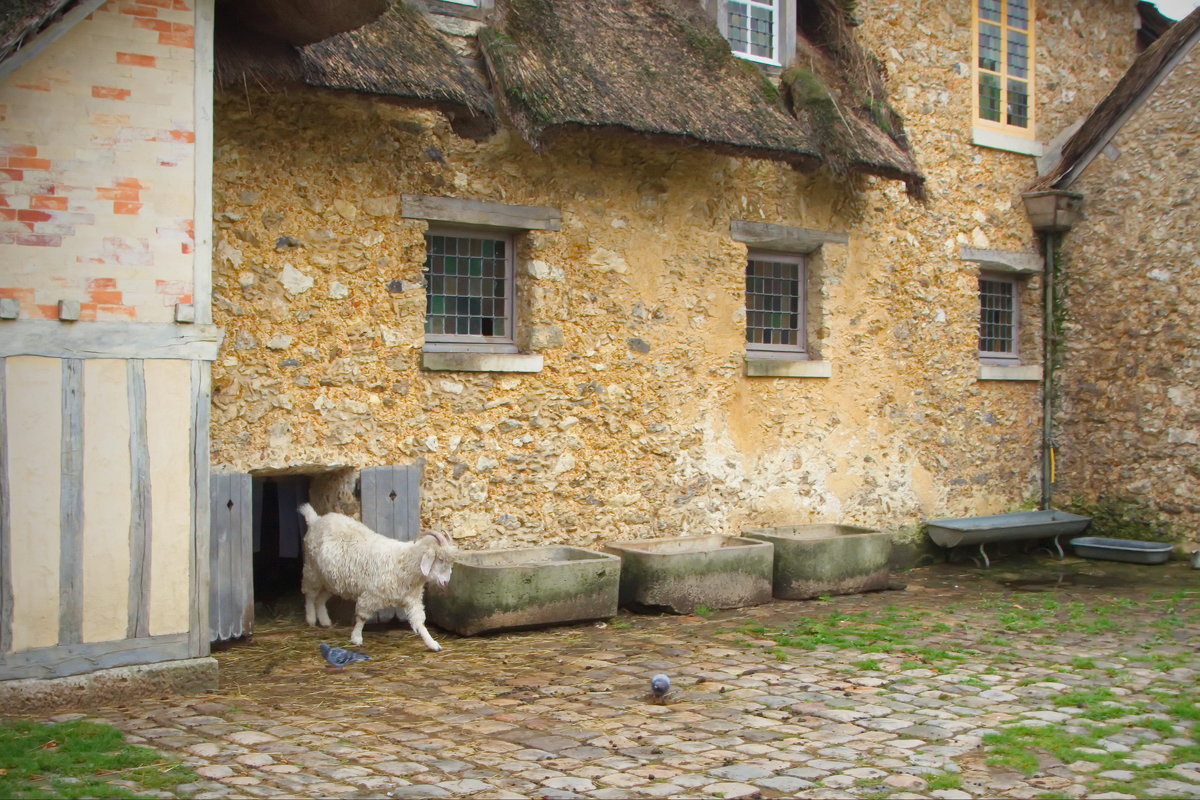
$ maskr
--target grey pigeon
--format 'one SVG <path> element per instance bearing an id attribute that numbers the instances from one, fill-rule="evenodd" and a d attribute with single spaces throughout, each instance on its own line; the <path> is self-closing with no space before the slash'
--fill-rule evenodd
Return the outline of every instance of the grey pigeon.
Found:
<path id="1" fill-rule="evenodd" d="M 343 648 L 331 647 L 323 642 L 320 646 L 321 654 L 329 665 L 339 670 L 350 664 L 360 661 L 369 660 L 369 656 Z"/>
<path id="2" fill-rule="evenodd" d="M 670 692 L 670 680 L 668 676 L 660 673 L 653 676 L 650 683 L 652 695 L 656 698 L 663 698 Z"/>

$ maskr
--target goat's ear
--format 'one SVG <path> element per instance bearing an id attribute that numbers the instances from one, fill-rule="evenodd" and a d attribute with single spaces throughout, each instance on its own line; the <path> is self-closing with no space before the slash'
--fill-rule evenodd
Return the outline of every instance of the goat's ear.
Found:
<path id="1" fill-rule="evenodd" d="M 432 578 L 438 586 L 444 586 L 449 580 L 451 576 L 453 564 L 453 560 L 443 555 L 435 558 L 434 564 L 432 570 Z"/>

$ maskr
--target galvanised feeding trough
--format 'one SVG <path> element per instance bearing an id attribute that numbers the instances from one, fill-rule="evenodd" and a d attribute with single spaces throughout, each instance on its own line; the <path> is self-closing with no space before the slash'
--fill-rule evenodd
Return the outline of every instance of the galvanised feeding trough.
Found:
<path id="1" fill-rule="evenodd" d="M 773 595 L 782 599 L 809 599 L 821 596 L 858 593 L 886 589 L 890 579 L 889 562 L 892 550 L 892 540 L 889 534 L 873 529 L 840 524 L 822 523 L 749 529 L 742 532 L 745 537 L 770 542 L 774 548 L 773 579 Z"/>
<path id="2" fill-rule="evenodd" d="M 769 602 L 772 597 L 772 577 L 773 545 L 769 542 L 727 535 L 698 535 L 606 543 L 604 549 L 621 558 L 620 604 L 631 610 L 665 610 L 689 615 L 702 606 L 714 609 L 734 608 Z"/>
<path id="3" fill-rule="evenodd" d="M 1092 518 L 1052 509 L 1036 511 L 1018 512 L 995 515 L 935 520 L 927 522 L 927 531 L 934 543 L 949 550 L 961 546 L 977 545 L 985 567 L 991 566 L 985 549 L 986 544 L 997 542 L 1051 538 L 1060 558 L 1064 556 L 1059 536 L 1080 534 L 1090 523 Z"/>
<path id="4" fill-rule="evenodd" d="M 457 552 L 450 580 L 443 588 L 427 584 L 425 604 L 429 621 L 441 628 L 463 635 L 564 624 L 611 617 L 617 613 L 621 561 L 615 555 L 567 546 L 537 547 Z"/>
<path id="5" fill-rule="evenodd" d="M 1171 543 L 1091 536 L 1075 538 L 1070 542 L 1077 555 L 1086 558 L 1127 562 L 1141 564 L 1161 564 L 1168 560 L 1174 548 Z"/>

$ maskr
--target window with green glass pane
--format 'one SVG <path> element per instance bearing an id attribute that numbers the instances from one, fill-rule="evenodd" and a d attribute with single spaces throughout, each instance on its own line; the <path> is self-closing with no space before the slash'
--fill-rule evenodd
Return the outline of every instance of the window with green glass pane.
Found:
<path id="1" fill-rule="evenodd" d="M 425 329 L 427 336 L 443 341 L 485 341 L 508 338 L 510 329 L 512 272 L 508 257 L 510 250 L 508 240 L 490 235 L 454 232 L 426 234 L 427 252 L 424 272 L 427 298 Z"/>

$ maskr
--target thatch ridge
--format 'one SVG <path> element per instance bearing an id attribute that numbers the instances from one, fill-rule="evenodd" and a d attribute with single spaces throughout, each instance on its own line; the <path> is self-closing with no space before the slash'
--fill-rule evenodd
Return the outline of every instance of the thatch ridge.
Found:
<path id="1" fill-rule="evenodd" d="M 1169 29 L 1135 59 L 1133 63 L 1109 93 L 1096 106 L 1076 133 L 1064 144 L 1059 162 L 1029 186 L 1029 191 L 1068 187 L 1077 176 L 1083 161 L 1096 146 L 1111 137 L 1116 126 L 1132 102 L 1157 80 L 1171 60 L 1185 47 L 1194 46 L 1200 34 L 1200 8 L 1196 8 L 1186 17 L 1173 24 Z"/>
<path id="2" fill-rule="evenodd" d="M 677 137 L 721 148 L 780 159 L 809 169 L 819 165 L 820 147 L 778 104 L 774 88 L 756 70 L 746 69 L 733 57 L 715 25 L 695 0 L 599 0 L 582 4 L 574 0 L 508 0 L 497 23 L 480 31 L 481 47 L 489 73 L 509 120 L 535 149 L 542 149 L 558 131 L 568 128 L 618 128 L 654 136 Z"/>

